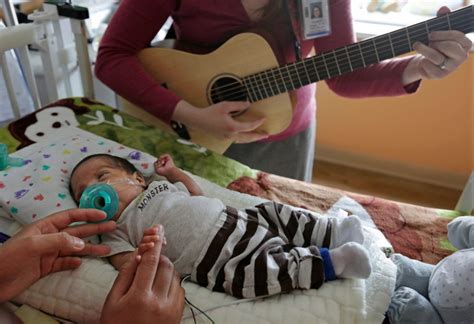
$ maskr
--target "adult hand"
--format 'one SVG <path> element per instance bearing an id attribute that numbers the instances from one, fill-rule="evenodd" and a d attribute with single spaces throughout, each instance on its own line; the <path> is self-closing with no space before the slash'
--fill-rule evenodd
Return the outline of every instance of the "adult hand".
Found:
<path id="1" fill-rule="evenodd" d="M 184 306 L 184 291 L 180 284 L 180 279 L 169 259 L 161 255 L 162 236 L 158 236 L 158 228 L 146 230 L 154 230 L 156 238 L 150 237 L 146 240 L 149 246 L 139 250 L 143 255 L 132 258 L 123 266 L 105 302 L 102 312 L 101 324 L 116 323 L 135 323 L 140 324 L 155 323 L 179 323 L 182 317 Z"/>
<path id="2" fill-rule="evenodd" d="M 68 227 L 71 223 L 87 221 L 99 221 L 105 219 L 106 215 L 101 211 L 90 209 L 72 209 L 57 213 L 26 226 L 17 234 L 0 247 L 0 297 L 0 303 L 16 296 L 35 282 L 50 273 L 59 271 L 75 269 L 81 264 L 81 259 L 76 255 L 103 255 L 109 252 L 110 248 L 106 246 L 87 244 L 81 239 L 92 235 L 109 232 L 115 229 L 115 222 L 109 222 Z"/>
<path id="3" fill-rule="evenodd" d="M 437 31 L 429 33 L 430 41 L 429 46 L 423 44 L 418 42 L 412 46 L 419 54 L 408 64 L 403 74 L 402 79 L 403 84 L 406 85 L 421 79 L 439 79 L 446 76 L 458 68 L 464 62 L 468 59 L 468 54 L 472 46 L 472 41 L 461 32 L 454 30 L 448 31 Z M 448 7 L 441 7 L 436 15 L 441 16 L 450 12 Z"/>
<path id="4" fill-rule="evenodd" d="M 177 105 L 172 118 L 179 121 L 187 125 L 198 128 L 207 132 L 220 139 L 229 139 L 239 143 L 245 143 L 252 142 L 264 139 L 269 136 L 266 132 L 255 130 L 264 123 L 265 117 L 254 121 L 244 122 L 238 121 L 232 117 L 232 113 L 244 111 L 249 108 L 250 102 L 236 102 L 226 101 L 218 103 L 202 109 L 197 108 L 182 100 Z"/>

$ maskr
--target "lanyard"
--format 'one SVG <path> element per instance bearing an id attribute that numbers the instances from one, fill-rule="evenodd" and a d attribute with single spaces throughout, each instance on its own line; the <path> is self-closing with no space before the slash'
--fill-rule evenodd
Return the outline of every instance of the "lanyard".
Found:
<path id="1" fill-rule="evenodd" d="M 293 0 L 285 0 L 285 4 L 287 9 L 288 16 L 290 20 L 292 27 L 292 33 L 294 40 L 294 46 L 295 56 L 297 60 L 301 60 L 302 56 L 301 49 L 300 37 L 299 32 L 299 23 L 297 9 L 297 5 L 295 1 Z"/>

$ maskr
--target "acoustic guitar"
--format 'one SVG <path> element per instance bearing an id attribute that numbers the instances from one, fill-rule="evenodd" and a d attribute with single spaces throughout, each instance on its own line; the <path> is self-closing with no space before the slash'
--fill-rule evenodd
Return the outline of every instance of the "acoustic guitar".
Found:
<path id="1" fill-rule="evenodd" d="M 474 32 L 474 5 L 470 5 L 454 12 L 385 34 L 285 65 L 280 67 L 270 45 L 261 37 L 252 33 L 245 33 L 234 36 L 216 50 L 207 54 L 196 54 L 169 48 L 148 48 L 141 51 L 137 56 L 144 67 L 159 83 L 196 107 L 205 107 L 223 101 L 241 101 L 248 100 L 251 104 L 249 109 L 234 118 L 241 121 L 249 121 L 265 116 L 267 121 L 259 128 L 271 134 L 277 134 L 287 128 L 292 118 L 293 104 L 289 92 L 309 84 L 341 75 L 412 51 L 414 42 L 429 43 L 428 36 L 430 32 L 444 30 L 457 30 L 465 33 Z M 232 144 L 232 140 L 222 140 L 200 130 L 173 122 L 172 128 L 182 137 L 221 154 Z"/>

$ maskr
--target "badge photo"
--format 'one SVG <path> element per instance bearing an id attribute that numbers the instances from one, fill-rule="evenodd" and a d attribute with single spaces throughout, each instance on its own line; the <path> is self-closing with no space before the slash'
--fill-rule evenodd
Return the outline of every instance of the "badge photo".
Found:
<path id="1" fill-rule="evenodd" d="M 329 35 L 331 33 L 330 18 L 330 14 L 328 0 L 299 0 L 299 12 L 301 27 L 301 32 L 303 39 L 307 40 L 321 37 Z"/>

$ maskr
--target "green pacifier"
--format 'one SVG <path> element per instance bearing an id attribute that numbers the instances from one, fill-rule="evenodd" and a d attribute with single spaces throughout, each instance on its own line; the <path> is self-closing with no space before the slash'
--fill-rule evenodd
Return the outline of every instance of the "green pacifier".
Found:
<path id="1" fill-rule="evenodd" d="M 20 167 L 24 165 L 24 160 L 20 158 L 9 157 L 8 150 L 7 146 L 5 144 L 1 143 L 0 144 L 0 171 L 2 171 L 6 169 L 6 168 L 10 166 L 15 167 Z"/>
<path id="2" fill-rule="evenodd" d="M 100 222 L 112 220 L 114 215 L 117 213 L 119 205 L 119 198 L 117 193 L 113 187 L 108 184 L 98 183 L 90 186 L 85 189 L 81 196 L 79 206 L 81 208 L 90 208 L 97 209 L 103 211 L 107 214 L 107 218 Z"/>

